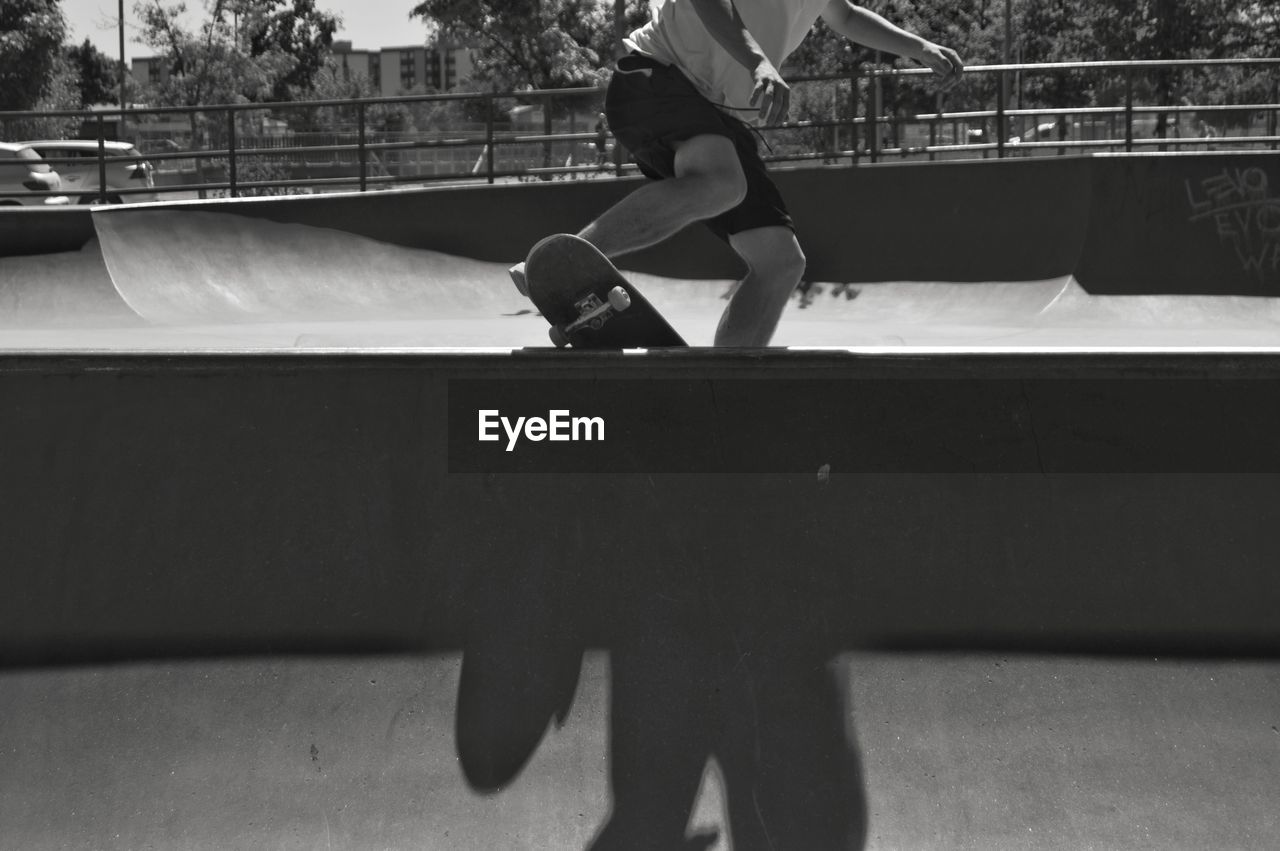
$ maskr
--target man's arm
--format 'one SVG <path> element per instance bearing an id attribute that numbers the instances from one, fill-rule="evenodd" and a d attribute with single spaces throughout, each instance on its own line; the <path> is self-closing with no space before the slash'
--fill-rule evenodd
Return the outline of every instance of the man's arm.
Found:
<path id="1" fill-rule="evenodd" d="M 822 17 L 831 29 L 857 43 L 875 50 L 896 54 L 923 64 L 945 79 L 942 86 L 947 89 L 958 80 L 963 69 L 963 62 L 954 50 L 934 44 L 895 25 L 873 11 L 858 6 L 848 0 L 831 0 L 825 9 Z"/>
<path id="2" fill-rule="evenodd" d="M 759 118 L 763 124 L 773 124 L 785 117 L 789 106 L 790 89 L 745 25 L 732 0 L 690 0 L 699 18 L 714 40 L 723 47 L 730 56 L 752 74 L 754 86 L 751 102 L 752 107 L 759 101 Z"/>

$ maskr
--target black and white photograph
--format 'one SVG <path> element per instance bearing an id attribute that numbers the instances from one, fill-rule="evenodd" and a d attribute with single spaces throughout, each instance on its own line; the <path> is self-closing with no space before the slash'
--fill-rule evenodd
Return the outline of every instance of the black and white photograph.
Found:
<path id="1" fill-rule="evenodd" d="M 0 0 L 0 851 L 1249 851 L 1276 847 L 1280 822 L 1280 8 L 1269 2 L 1116 0 Z"/>

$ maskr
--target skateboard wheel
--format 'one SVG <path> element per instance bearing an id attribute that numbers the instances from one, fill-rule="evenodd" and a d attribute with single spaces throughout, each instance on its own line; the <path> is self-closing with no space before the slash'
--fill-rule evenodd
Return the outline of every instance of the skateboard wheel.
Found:
<path id="1" fill-rule="evenodd" d="M 549 330 L 550 339 L 557 348 L 563 348 L 569 345 L 569 340 L 561 326 L 552 326 Z"/>
<path id="2" fill-rule="evenodd" d="M 622 286 L 616 286 L 608 292 L 608 301 L 615 311 L 622 311 L 628 308 L 631 304 L 631 298 L 628 292 Z"/>

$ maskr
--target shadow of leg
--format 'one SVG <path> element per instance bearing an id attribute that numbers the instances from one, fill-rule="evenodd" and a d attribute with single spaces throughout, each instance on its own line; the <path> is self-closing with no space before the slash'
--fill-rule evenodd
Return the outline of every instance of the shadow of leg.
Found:
<path id="1" fill-rule="evenodd" d="M 718 755 L 724 768 L 734 851 L 790 851 L 857 851 L 865 846 L 867 818 L 865 789 L 858 754 L 846 734 L 846 721 L 834 677 L 821 654 L 785 654 L 756 656 L 744 670 L 745 707 L 735 713 L 727 706 L 725 734 Z"/>
<path id="2" fill-rule="evenodd" d="M 672 632 L 654 632 L 648 638 L 615 647 L 611 653 L 612 699 L 610 718 L 610 770 L 613 804 L 608 822 L 590 846 L 591 851 L 658 851 L 662 849 L 705 849 L 716 841 L 717 835 L 685 836 L 711 744 L 712 706 L 704 694 L 707 666 L 700 647 L 676 639 Z"/>

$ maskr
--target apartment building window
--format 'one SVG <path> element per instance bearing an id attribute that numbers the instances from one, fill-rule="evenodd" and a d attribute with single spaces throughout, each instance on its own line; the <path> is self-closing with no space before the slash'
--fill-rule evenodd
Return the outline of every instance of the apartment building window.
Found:
<path id="1" fill-rule="evenodd" d="M 457 62 L 455 53 L 451 51 L 447 54 L 445 62 L 445 90 L 451 90 L 457 85 Z"/>
<path id="2" fill-rule="evenodd" d="M 415 52 L 405 51 L 400 54 L 400 71 L 401 85 L 403 89 L 411 89 L 416 85 L 418 78 L 416 56 Z"/>
<path id="3" fill-rule="evenodd" d="M 441 86 L 441 70 L 440 55 L 438 51 L 432 50 L 426 52 L 425 57 L 429 72 L 428 76 L 430 85 L 436 90 L 440 90 Z"/>

